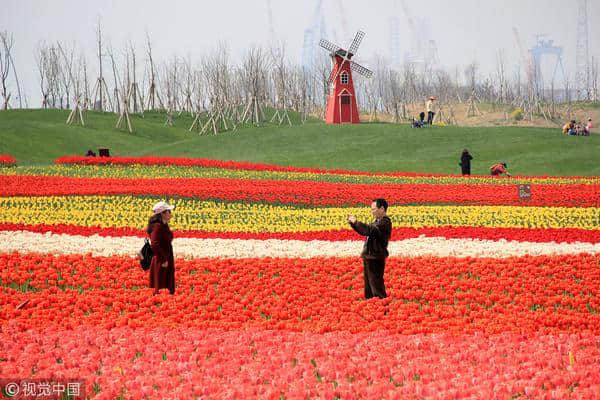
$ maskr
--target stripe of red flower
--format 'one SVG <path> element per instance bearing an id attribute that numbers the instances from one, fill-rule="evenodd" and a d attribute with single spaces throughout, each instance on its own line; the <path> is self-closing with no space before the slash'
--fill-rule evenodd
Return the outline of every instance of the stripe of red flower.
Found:
<path id="1" fill-rule="evenodd" d="M 95 157 L 73 156 L 63 156 L 53 160 L 57 164 L 103 165 L 131 165 L 135 164 L 148 165 L 198 166 L 197 167 L 260 171 L 300 172 L 301 173 L 319 173 L 353 175 L 372 176 L 400 176 L 423 177 L 463 177 L 462 175 L 440 174 L 431 174 L 412 172 L 372 172 L 338 169 L 331 169 L 285 166 L 262 163 L 255 163 L 243 161 L 234 161 L 193 158 L 165 157 Z M 560 176 L 561 179 L 575 178 L 598 179 L 594 177 L 570 176 Z M 535 176 L 535 178 L 552 178 L 552 176 Z M 496 177 L 499 179 L 504 179 L 507 177 Z M 484 176 L 489 178 L 488 174 Z"/>
<path id="2" fill-rule="evenodd" d="M 220 199 L 230 201 L 263 201 L 288 204 L 323 205 L 356 205 L 369 203 L 374 197 L 384 197 L 391 205 L 439 203 L 490 205 L 567 206 L 592 207 L 600 205 L 600 185 L 531 185 L 532 200 L 520 200 L 516 185 L 472 185 L 460 184 L 444 185 L 422 184 L 358 184 L 300 181 L 293 181 L 293 184 L 282 184 L 282 180 L 252 180 L 221 178 L 84 178 L 53 176 L 18 176 L 6 175 L 0 177 L 0 196 L 92 195 L 139 194 L 191 197 L 201 199 Z"/>
<path id="3" fill-rule="evenodd" d="M 469 238 L 487 240 L 508 240 L 528 242 L 543 242 L 572 243 L 577 242 L 600 243 L 600 230 L 589 230 L 569 228 L 528 229 L 524 228 L 452 227 L 448 225 L 441 227 L 407 228 L 394 228 L 392 234 L 392 240 L 396 241 L 424 236 L 429 237 L 462 238 Z M 185 231 L 175 231 L 175 237 L 184 238 L 201 238 L 210 239 L 214 238 L 233 239 L 256 239 L 261 240 L 272 239 L 310 241 L 314 240 L 332 241 L 353 240 L 362 240 L 353 230 L 333 230 L 318 232 L 302 232 L 268 233 Z M 142 237 L 146 235 L 142 229 L 126 228 L 112 228 L 90 227 L 62 224 L 50 225 L 39 225 L 9 224 L 0 224 L 0 231 L 25 231 L 41 233 L 51 232 L 57 234 L 65 234 L 85 236 L 90 236 L 94 235 L 116 237 L 121 236 L 135 236 Z"/>
<path id="4" fill-rule="evenodd" d="M 0 165 L 6 165 L 10 166 L 16 164 L 16 160 L 13 156 L 7 155 L 0 155 Z"/>

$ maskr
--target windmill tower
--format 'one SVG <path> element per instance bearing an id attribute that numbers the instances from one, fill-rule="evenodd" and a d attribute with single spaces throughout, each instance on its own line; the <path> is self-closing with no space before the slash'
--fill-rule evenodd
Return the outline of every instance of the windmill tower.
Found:
<path id="1" fill-rule="evenodd" d="M 319 45 L 330 52 L 333 64 L 330 87 L 325 116 L 325 122 L 329 124 L 350 123 L 359 123 L 360 121 L 352 75 L 352 70 L 368 78 L 372 77 L 372 71 L 351 60 L 350 60 L 356 53 L 365 33 L 359 30 L 347 51 L 340 47 L 324 39 L 320 40 Z"/>

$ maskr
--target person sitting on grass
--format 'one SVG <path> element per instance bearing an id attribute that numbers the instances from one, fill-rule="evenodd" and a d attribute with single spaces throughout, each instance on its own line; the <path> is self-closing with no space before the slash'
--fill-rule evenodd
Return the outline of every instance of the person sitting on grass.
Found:
<path id="1" fill-rule="evenodd" d="M 577 135 L 577 125 L 575 120 L 571 120 L 570 125 L 569 132 L 568 130 L 568 135 L 573 136 Z"/>
<path id="2" fill-rule="evenodd" d="M 412 122 L 411 127 L 415 128 L 419 128 L 423 127 L 425 123 L 424 120 L 424 114 L 422 111 L 420 114 L 420 119 L 416 120 L 417 119 L 412 118 Z"/>
<path id="3" fill-rule="evenodd" d="M 505 175 L 510 177 L 511 176 L 507 169 L 507 164 L 504 162 L 500 163 L 496 163 L 490 167 L 490 171 L 492 176 L 499 176 L 504 173 Z"/>
<path id="4" fill-rule="evenodd" d="M 575 126 L 575 120 L 571 120 L 564 125 L 562 129 L 562 133 L 566 135 L 570 135 L 574 134 Z"/>

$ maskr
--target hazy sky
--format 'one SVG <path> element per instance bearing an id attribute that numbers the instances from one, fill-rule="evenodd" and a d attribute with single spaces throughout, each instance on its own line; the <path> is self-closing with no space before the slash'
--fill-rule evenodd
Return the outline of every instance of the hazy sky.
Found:
<path id="1" fill-rule="evenodd" d="M 159 60 L 171 59 L 174 55 L 189 56 L 196 62 L 219 41 L 226 41 L 235 59 L 253 44 L 265 44 L 270 40 L 267 0 L 222 0 L 218 1 L 148 0 L 141 1 L 93 0 L 0 0 L 0 30 L 11 31 L 15 40 L 13 55 L 19 77 L 29 99 L 30 106 L 40 106 L 40 97 L 34 51 L 40 41 L 53 42 L 57 40 L 73 42 L 88 55 L 88 62 L 95 67 L 96 27 L 100 18 L 104 37 L 118 51 L 131 41 L 138 49 L 140 58 L 144 49 L 146 30 L 150 33 L 154 47 L 155 57 Z M 546 34 L 555 44 L 564 48 L 563 61 L 568 74 L 574 76 L 577 27 L 577 0 L 505 0 L 501 1 L 453 0 L 405 0 L 412 16 L 430 17 L 432 38 L 436 40 L 441 64 L 453 72 L 458 66 L 461 79 L 464 66 L 474 61 L 479 63 L 482 76 L 494 71 L 497 51 L 503 48 L 510 73 L 516 70 L 520 57 L 512 29 L 517 26 L 526 49 L 535 43 L 535 34 Z M 348 44 L 357 28 L 367 32 L 357 56 L 357 61 L 369 67 L 376 55 L 388 55 L 390 46 L 388 18 L 393 15 L 400 16 L 401 54 L 409 49 L 409 30 L 406 17 L 398 0 L 323 0 L 325 21 L 341 46 Z M 274 32 L 278 40 L 284 40 L 289 58 L 300 63 L 305 28 L 312 23 L 316 0 L 271 0 Z M 600 57 L 600 0 L 588 0 L 589 34 L 589 56 Z M 342 18 L 345 18 L 349 33 L 344 37 Z"/>

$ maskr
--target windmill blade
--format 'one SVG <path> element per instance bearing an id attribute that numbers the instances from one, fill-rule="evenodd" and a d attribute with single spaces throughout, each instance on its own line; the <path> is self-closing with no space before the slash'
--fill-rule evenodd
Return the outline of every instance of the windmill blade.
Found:
<path id="1" fill-rule="evenodd" d="M 319 45 L 323 48 L 329 51 L 334 53 L 342 48 L 324 39 L 322 39 L 319 41 Z"/>
<path id="2" fill-rule="evenodd" d="M 365 34 L 364 32 L 360 31 L 358 31 L 348 51 L 352 54 L 355 54 Z"/>
<path id="3" fill-rule="evenodd" d="M 365 67 L 353 61 L 350 61 L 350 66 L 352 70 L 368 78 L 372 78 L 373 72 Z"/>

